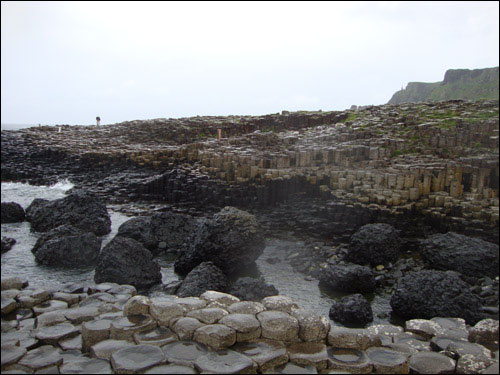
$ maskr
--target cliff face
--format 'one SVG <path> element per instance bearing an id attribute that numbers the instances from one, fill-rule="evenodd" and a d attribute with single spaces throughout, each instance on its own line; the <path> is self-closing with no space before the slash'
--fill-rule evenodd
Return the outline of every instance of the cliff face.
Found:
<path id="1" fill-rule="evenodd" d="M 463 69 L 451 69 L 446 72 L 443 82 L 428 83 L 418 82 L 409 82 L 406 89 L 396 92 L 387 104 L 398 104 L 408 102 L 432 102 L 444 100 L 461 99 L 468 99 L 472 100 L 485 99 L 499 99 L 499 67 L 494 68 L 476 69 L 475 70 Z"/>

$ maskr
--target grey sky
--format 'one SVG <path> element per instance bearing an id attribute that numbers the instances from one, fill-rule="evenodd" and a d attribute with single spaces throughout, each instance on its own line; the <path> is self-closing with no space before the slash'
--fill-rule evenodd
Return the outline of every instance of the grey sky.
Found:
<path id="1" fill-rule="evenodd" d="M 129 120 L 202 115 L 265 114 L 286 110 L 342 110 L 352 105 L 385 104 L 392 94 L 410 81 L 439 82 L 448 68 L 481 68 L 499 66 L 499 2 L 290 2 L 182 3 L 162 2 L 1 2 L 1 123 L 58 124 L 93 124 L 98 114 L 104 124 Z"/>

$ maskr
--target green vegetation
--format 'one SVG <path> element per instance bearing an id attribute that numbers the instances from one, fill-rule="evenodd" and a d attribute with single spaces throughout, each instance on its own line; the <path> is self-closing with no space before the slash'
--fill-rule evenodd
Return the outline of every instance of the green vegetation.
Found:
<path id="1" fill-rule="evenodd" d="M 499 99 L 499 67 L 471 70 L 465 69 L 451 69 L 446 72 L 443 82 L 426 83 L 420 82 L 410 82 L 405 89 L 395 93 L 388 103 L 391 104 L 398 104 L 406 102 L 430 102 L 455 99 L 468 99 L 472 100 L 487 99 Z"/>

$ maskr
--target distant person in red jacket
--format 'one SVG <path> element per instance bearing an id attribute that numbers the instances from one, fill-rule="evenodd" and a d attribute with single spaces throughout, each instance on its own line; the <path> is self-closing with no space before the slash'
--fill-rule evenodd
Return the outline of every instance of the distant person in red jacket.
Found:
<path id="1" fill-rule="evenodd" d="M 101 125 L 100 124 L 101 119 L 99 118 L 101 117 L 97 116 L 96 119 L 97 126 Z"/>

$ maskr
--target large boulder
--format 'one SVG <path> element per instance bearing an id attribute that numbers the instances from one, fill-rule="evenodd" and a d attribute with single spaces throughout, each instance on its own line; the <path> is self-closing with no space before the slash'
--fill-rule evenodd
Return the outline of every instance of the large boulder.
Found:
<path id="1" fill-rule="evenodd" d="M 156 255 L 158 248 L 158 242 L 155 237 L 152 230 L 151 225 L 151 217 L 143 216 L 135 217 L 123 223 L 118 229 L 117 235 L 134 239 L 140 243 L 146 248 Z"/>
<path id="2" fill-rule="evenodd" d="M 31 250 L 38 262 L 42 264 L 49 265 L 77 266 L 95 264 L 101 247 L 101 239 L 91 232 L 85 232 L 80 229 L 70 225 L 62 225 L 47 232 L 41 235 Z"/>
<path id="3" fill-rule="evenodd" d="M 270 296 L 278 295 L 279 291 L 272 285 L 266 283 L 263 279 L 259 279 L 248 277 L 241 277 L 233 283 L 229 291 L 229 294 L 233 295 L 245 301 L 260 301 L 264 298 Z"/>
<path id="4" fill-rule="evenodd" d="M 111 221 L 105 205 L 100 199 L 93 195 L 82 191 L 76 191 L 66 197 L 51 201 L 38 198 L 34 200 L 26 210 L 26 218 L 31 224 L 33 230 L 41 232 L 46 232 L 61 225 L 70 224 L 83 230 L 92 232 L 98 236 L 108 234 L 111 230 Z"/>
<path id="5" fill-rule="evenodd" d="M 118 230 L 118 235 L 135 239 L 148 249 L 155 255 L 163 251 L 178 252 L 185 248 L 188 237 L 192 234 L 196 224 L 196 219 L 188 215 L 170 212 L 159 212 L 149 216 L 144 216 L 132 218 L 121 225 Z"/>
<path id="6" fill-rule="evenodd" d="M 320 283 L 323 285 L 336 290 L 351 293 L 368 293 L 374 291 L 376 286 L 376 282 L 373 276 L 372 270 L 368 267 L 350 263 L 338 263 L 340 264 L 330 265 L 324 269 L 320 276 Z"/>
<path id="7" fill-rule="evenodd" d="M 16 242 L 16 240 L 12 238 L 2 236 L 1 239 L 1 253 L 3 253 L 11 249 L 12 247 Z"/>
<path id="8" fill-rule="evenodd" d="M 176 294 L 181 297 L 191 297 L 189 296 L 197 297 L 204 293 L 205 291 L 210 290 L 222 292 L 225 292 L 227 285 L 227 279 L 224 273 L 215 265 L 211 262 L 203 262 L 197 266 L 186 276 L 177 290 Z"/>
<path id="9" fill-rule="evenodd" d="M 25 220 L 25 212 L 21 205 L 15 202 L 1 202 L 1 223 L 10 223 L 21 222 Z"/>
<path id="10" fill-rule="evenodd" d="M 353 294 L 341 298 L 340 300 L 333 303 L 329 311 L 329 315 L 332 320 L 345 324 L 359 324 L 364 325 L 372 321 L 373 321 L 373 312 L 370 303 L 360 294 Z"/>
<path id="11" fill-rule="evenodd" d="M 200 222 L 189 241 L 189 247 L 174 263 L 175 271 L 181 274 L 185 274 L 202 262 L 210 261 L 226 273 L 230 273 L 253 264 L 256 259 L 262 254 L 265 245 L 265 241 L 257 223 L 255 216 L 232 207 L 225 207 L 211 219 L 206 219 Z"/>
<path id="12" fill-rule="evenodd" d="M 139 242 L 127 237 L 115 236 L 102 250 L 99 256 L 94 278 L 96 283 L 108 282 L 112 282 L 120 284 L 129 284 L 138 288 L 147 287 L 157 283 L 161 282 L 161 277 L 160 266 L 154 261 L 151 252 L 142 246 Z"/>
<path id="13" fill-rule="evenodd" d="M 481 239 L 470 237 L 452 232 L 444 234 L 437 234 L 432 236 L 421 242 L 421 255 L 428 267 L 440 270 L 453 270 L 469 276 L 483 277 L 486 275 L 492 277 L 499 275 L 499 246 L 493 243 L 487 242 Z"/>
<path id="14" fill-rule="evenodd" d="M 395 228 L 387 224 L 378 223 L 376 224 L 368 224 L 361 227 L 357 232 L 352 235 L 347 253 L 345 259 L 348 261 L 359 264 L 369 264 L 373 266 L 396 261 L 398 259 L 401 242 L 398 232 Z"/>
<path id="15" fill-rule="evenodd" d="M 451 271 L 423 270 L 416 272 L 412 272 L 399 279 L 396 289 L 390 301 L 391 306 L 394 312 L 405 319 L 412 319 L 416 318 L 429 319 L 436 317 L 455 317 L 464 319 L 470 324 L 474 324 L 481 319 L 480 307 L 481 307 L 479 298 L 470 291 L 470 285 L 461 280 L 458 273 Z"/>

